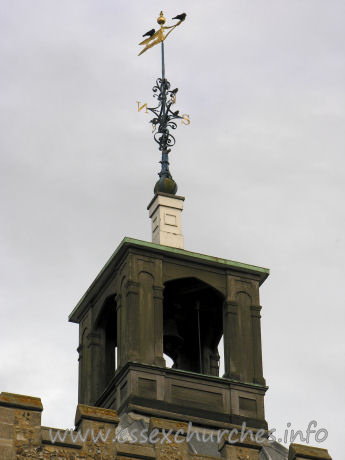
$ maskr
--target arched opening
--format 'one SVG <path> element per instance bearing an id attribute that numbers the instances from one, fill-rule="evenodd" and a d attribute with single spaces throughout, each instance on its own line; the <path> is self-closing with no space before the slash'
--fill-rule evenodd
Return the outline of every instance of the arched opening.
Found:
<path id="1" fill-rule="evenodd" d="M 102 351 L 103 359 L 103 368 L 101 371 L 104 377 L 104 383 L 107 384 L 114 374 L 117 366 L 117 316 L 115 295 L 111 295 L 105 300 L 97 322 L 97 328 L 102 337 L 101 342 L 103 345 L 103 353 Z"/>
<path id="2" fill-rule="evenodd" d="M 163 297 L 163 352 L 173 360 L 172 368 L 200 373 L 217 376 L 219 375 L 219 362 L 218 345 L 223 333 L 222 309 L 224 298 L 222 294 L 210 285 L 196 278 L 184 278 L 166 282 Z"/>

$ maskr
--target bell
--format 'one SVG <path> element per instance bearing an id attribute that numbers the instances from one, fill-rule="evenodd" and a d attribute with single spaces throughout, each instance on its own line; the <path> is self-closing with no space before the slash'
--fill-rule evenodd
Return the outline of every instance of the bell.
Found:
<path id="1" fill-rule="evenodd" d="M 184 339 L 180 336 L 178 332 L 177 323 L 176 319 L 172 318 L 167 318 L 169 319 L 164 320 L 163 329 L 163 338 L 164 352 L 174 360 L 176 359 L 178 352 L 184 343 Z"/>

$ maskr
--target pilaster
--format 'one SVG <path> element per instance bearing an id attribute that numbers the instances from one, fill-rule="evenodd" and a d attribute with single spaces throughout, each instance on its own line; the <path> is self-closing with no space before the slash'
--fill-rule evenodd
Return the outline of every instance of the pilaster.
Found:
<path id="1" fill-rule="evenodd" d="M 254 365 L 254 374 L 253 379 L 254 383 L 265 385 L 266 382 L 263 376 L 262 354 L 261 327 L 261 317 L 260 313 L 262 308 L 260 305 L 252 305 L 251 308 L 252 330 L 253 332 L 253 345 L 254 343 L 253 351 L 254 357 L 253 361 Z"/>
<path id="2" fill-rule="evenodd" d="M 238 302 L 231 300 L 224 301 L 223 312 L 223 323 L 224 345 L 224 357 L 225 377 L 236 380 L 240 380 L 240 347 L 239 330 L 238 323 L 239 325 L 238 312 Z"/>

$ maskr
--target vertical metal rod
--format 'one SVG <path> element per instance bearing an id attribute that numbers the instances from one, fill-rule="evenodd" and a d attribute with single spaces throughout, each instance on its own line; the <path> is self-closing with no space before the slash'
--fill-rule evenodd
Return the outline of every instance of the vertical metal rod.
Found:
<path id="1" fill-rule="evenodd" d="M 162 64 L 162 78 L 164 81 L 165 77 L 165 65 L 164 48 L 164 41 L 162 41 L 161 44 L 161 48 Z"/>
<path id="2" fill-rule="evenodd" d="M 162 41 L 161 44 L 162 65 L 162 111 L 163 119 L 165 122 L 166 109 L 167 89 L 167 87 L 165 79 L 165 66 L 164 47 L 164 41 Z"/>
<path id="3" fill-rule="evenodd" d="M 200 321 L 200 303 L 198 300 L 196 304 L 197 316 L 198 334 L 199 352 L 199 357 L 200 373 L 203 373 L 202 358 L 201 344 L 201 340 Z"/>
<path id="4" fill-rule="evenodd" d="M 164 41 L 162 41 L 161 44 L 161 50 L 162 72 L 162 112 L 163 120 L 165 120 L 166 112 L 166 96 L 167 98 L 166 90 L 167 90 L 166 86 L 165 77 L 165 62 L 164 45 Z M 162 153 L 161 164 L 162 164 L 161 171 L 161 177 L 164 176 L 168 168 L 169 163 L 168 162 L 168 156 L 165 151 L 165 149 L 162 149 Z"/>
<path id="5" fill-rule="evenodd" d="M 164 51 L 164 42 L 161 42 L 162 56 L 162 107 L 163 119 L 165 119 L 166 104 L 167 96 L 167 87 L 165 83 L 165 70 Z"/>

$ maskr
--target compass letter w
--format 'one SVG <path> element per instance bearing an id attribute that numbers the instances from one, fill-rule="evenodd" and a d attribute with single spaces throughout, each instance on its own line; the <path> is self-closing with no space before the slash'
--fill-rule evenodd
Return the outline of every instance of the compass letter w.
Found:
<path id="1" fill-rule="evenodd" d="M 138 107 L 138 112 L 139 112 L 143 109 L 145 109 L 145 113 L 148 113 L 147 108 L 147 103 L 144 103 L 144 104 L 140 106 L 141 102 L 139 101 L 137 101 Z"/>

